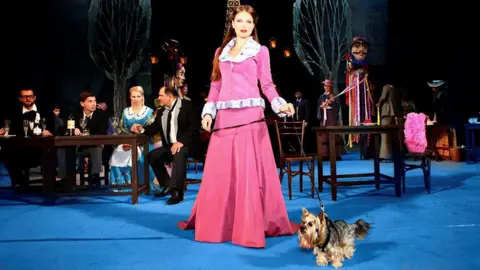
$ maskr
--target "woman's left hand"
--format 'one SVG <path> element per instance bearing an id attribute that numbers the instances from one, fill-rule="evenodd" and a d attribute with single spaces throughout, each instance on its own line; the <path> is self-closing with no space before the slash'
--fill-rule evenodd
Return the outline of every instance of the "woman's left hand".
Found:
<path id="1" fill-rule="evenodd" d="M 284 105 L 280 108 L 280 112 L 284 113 L 288 116 L 293 116 L 295 113 L 295 109 L 292 103 L 289 103 Z"/>

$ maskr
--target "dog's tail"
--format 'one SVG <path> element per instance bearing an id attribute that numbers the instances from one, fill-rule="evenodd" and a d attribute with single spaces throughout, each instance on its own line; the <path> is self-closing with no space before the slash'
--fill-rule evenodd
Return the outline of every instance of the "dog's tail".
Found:
<path id="1" fill-rule="evenodd" d="M 354 224 L 356 225 L 355 232 L 355 237 L 361 240 L 363 240 L 369 231 L 372 225 L 366 222 L 362 219 L 358 219 Z"/>

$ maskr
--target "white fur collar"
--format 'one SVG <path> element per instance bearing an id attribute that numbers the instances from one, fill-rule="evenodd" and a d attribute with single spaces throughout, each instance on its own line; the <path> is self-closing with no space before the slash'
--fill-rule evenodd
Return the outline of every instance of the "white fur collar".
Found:
<path id="1" fill-rule="evenodd" d="M 245 45 L 240 52 L 236 57 L 232 57 L 229 53 L 231 49 L 235 44 L 236 38 L 233 38 L 225 47 L 219 57 L 219 60 L 222 62 L 230 61 L 231 62 L 240 62 L 244 61 L 244 60 L 255 56 L 259 53 L 261 46 L 258 42 L 257 42 L 251 37 L 250 37 Z"/>

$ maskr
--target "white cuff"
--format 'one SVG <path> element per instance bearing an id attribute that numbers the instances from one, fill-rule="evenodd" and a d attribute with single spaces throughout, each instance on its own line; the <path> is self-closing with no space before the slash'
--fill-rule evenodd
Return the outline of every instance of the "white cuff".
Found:
<path id="1" fill-rule="evenodd" d="M 204 106 L 201 115 L 202 120 L 204 118 L 206 114 L 210 114 L 213 120 L 215 118 L 217 110 L 216 107 L 215 103 L 211 102 L 207 102 Z"/>
<path id="2" fill-rule="evenodd" d="M 287 103 L 283 98 L 279 97 L 275 97 L 272 101 L 271 103 L 271 107 L 273 111 L 277 114 L 278 117 L 285 117 L 288 116 L 284 113 L 280 113 L 280 111 L 281 107 L 287 104 Z"/>

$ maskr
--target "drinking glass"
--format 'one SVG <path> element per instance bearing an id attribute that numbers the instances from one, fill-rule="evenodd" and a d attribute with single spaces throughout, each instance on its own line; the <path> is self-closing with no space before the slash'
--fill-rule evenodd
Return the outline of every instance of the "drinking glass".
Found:
<path id="1" fill-rule="evenodd" d="M 25 137 L 28 137 L 28 133 L 27 135 L 29 128 L 29 122 L 31 121 L 27 120 L 23 120 L 23 126 Z"/>
<path id="2" fill-rule="evenodd" d="M 8 136 L 10 124 L 10 120 L 5 120 L 4 122 L 4 126 L 5 134 L 3 135 Z"/>
<path id="3" fill-rule="evenodd" d="M 82 135 L 88 135 L 88 132 L 86 127 L 87 123 L 86 119 L 80 119 L 79 122 L 79 124 L 82 130 Z"/>
<path id="4" fill-rule="evenodd" d="M 42 118 L 40 123 L 42 131 L 45 131 L 46 129 L 46 118 Z"/>

